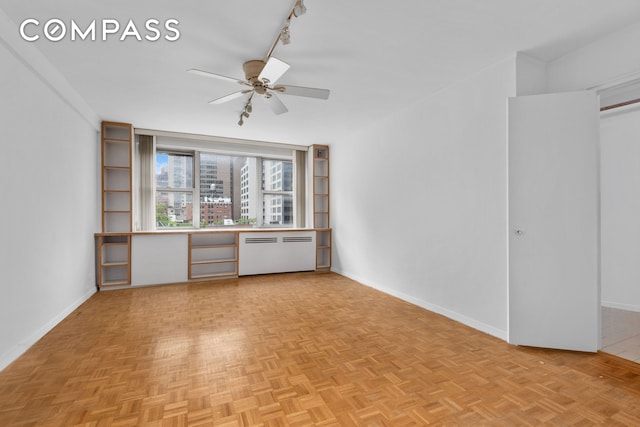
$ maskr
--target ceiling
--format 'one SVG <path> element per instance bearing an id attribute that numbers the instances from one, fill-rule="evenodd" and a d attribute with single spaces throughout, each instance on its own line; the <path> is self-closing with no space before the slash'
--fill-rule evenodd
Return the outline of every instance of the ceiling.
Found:
<path id="1" fill-rule="evenodd" d="M 262 102 L 254 102 L 254 112 L 241 128 L 236 122 L 244 104 L 239 100 L 221 105 L 209 105 L 208 101 L 240 89 L 236 84 L 189 74 L 186 69 L 196 68 L 243 79 L 242 62 L 266 56 L 295 0 L 189 0 L 182 2 L 171 0 L 32 0 L 28 1 L 0 0 L 0 8 L 18 25 L 29 17 L 44 23 L 53 17 L 85 27 L 93 20 L 116 19 L 124 26 L 131 18 L 144 37 L 146 19 L 178 19 L 179 40 L 138 41 L 132 36 L 121 42 L 118 35 L 96 40 L 51 42 L 42 37 L 34 43 L 102 119 L 129 122 L 135 127 L 300 144 L 333 143 L 381 118 L 408 107 L 444 87 L 519 50 L 544 60 L 553 60 L 574 49 L 640 20 L 640 0 L 395 0 L 306 0 L 307 13 L 291 21 L 291 44 L 277 46 L 273 55 L 292 66 L 278 83 L 331 89 L 328 101 L 281 95 L 290 112 L 276 116 Z"/>

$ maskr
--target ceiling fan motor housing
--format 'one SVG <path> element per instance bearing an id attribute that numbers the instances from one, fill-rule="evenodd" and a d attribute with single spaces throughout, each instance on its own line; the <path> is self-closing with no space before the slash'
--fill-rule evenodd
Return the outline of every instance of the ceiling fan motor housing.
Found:
<path id="1" fill-rule="evenodd" d="M 262 94 L 266 91 L 265 84 L 270 82 L 263 82 L 258 79 L 258 77 L 262 71 L 265 66 L 265 62 L 261 60 L 251 60 L 247 61 L 243 64 L 243 68 L 246 78 L 246 80 L 252 84 L 257 93 Z"/>

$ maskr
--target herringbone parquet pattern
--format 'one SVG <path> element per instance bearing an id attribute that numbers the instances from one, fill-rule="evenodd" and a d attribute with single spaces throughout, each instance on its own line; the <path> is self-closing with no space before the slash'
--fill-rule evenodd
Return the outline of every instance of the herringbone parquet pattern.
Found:
<path id="1" fill-rule="evenodd" d="M 556 425 L 640 425 L 640 366 L 611 356 L 515 347 L 435 314 L 363 286 L 338 275 L 305 273 L 241 278 L 236 280 L 103 292 L 94 296 L 0 374 L 0 426 L 293 426 Z"/>

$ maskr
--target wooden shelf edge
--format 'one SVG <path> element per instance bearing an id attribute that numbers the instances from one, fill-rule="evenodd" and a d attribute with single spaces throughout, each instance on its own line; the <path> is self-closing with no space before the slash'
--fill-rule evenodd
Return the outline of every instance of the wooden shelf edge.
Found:
<path id="1" fill-rule="evenodd" d="M 221 273 L 219 274 L 195 275 L 190 276 L 189 280 L 205 279 L 222 278 L 234 278 L 238 277 L 238 273 Z"/>
<path id="2" fill-rule="evenodd" d="M 99 285 L 100 288 L 104 287 L 123 286 L 129 286 L 130 284 L 128 281 L 124 280 L 122 281 L 111 281 L 105 282 Z"/>
<path id="3" fill-rule="evenodd" d="M 191 247 L 192 251 L 194 249 L 212 249 L 233 248 L 237 248 L 237 244 L 229 244 L 227 245 L 192 245 Z"/>
<path id="4" fill-rule="evenodd" d="M 212 264 L 233 263 L 237 263 L 237 259 L 227 259 L 223 260 L 210 260 L 196 261 L 192 261 L 191 265 L 201 265 Z"/>
<path id="5" fill-rule="evenodd" d="M 111 138 L 106 138 L 105 136 L 104 140 L 105 142 L 122 143 L 127 143 L 127 144 L 131 142 L 131 140 L 129 139 Z"/>
<path id="6" fill-rule="evenodd" d="M 107 262 L 102 264 L 101 267 L 111 267 L 124 266 L 128 266 L 130 262 L 126 261 L 121 261 L 123 262 Z"/>

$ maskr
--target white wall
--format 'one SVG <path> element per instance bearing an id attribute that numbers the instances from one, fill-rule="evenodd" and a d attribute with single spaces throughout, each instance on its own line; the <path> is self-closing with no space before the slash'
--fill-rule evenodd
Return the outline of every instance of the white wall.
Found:
<path id="1" fill-rule="evenodd" d="M 95 120 L 91 120 L 91 111 L 79 114 L 78 109 L 83 108 L 72 96 L 65 98 L 62 93 L 66 88 L 62 83 L 54 86 L 62 77 L 49 72 L 43 59 L 31 46 L 23 47 L 14 38 L 18 31 L 0 12 L 0 70 L 0 137 L 3 161 L 0 170 L 0 252 L 0 370 L 5 367 L 86 299 L 95 292 L 94 249 L 93 233 L 98 231 L 99 205 L 97 161 L 99 150 Z"/>
<path id="2" fill-rule="evenodd" d="M 488 68 L 382 121 L 372 122 L 371 127 L 332 145 L 332 226 L 334 230 L 334 270 L 361 282 L 450 317 L 503 339 L 507 337 L 507 183 L 506 98 L 515 95 L 515 56 Z"/>
<path id="3" fill-rule="evenodd" d="M 624 112 L 610 113 L 603 116 L 601 120 L 601 204 L 602 236 L 601 244 L 602 254 L 602 305 L 627 310 L 640 311 L 640 125 L 640 110 L 635 107 Z"/>
<path id="4" fill-rule="evenodd" d="M 344 137 L 332 146 L 332 225 L 334 229 L 334 270 L 369 285 L 455 319 L 496 336 L 507 339 L 507 299 L 506 130 L 506 97 L 517 95 L 580 90 L 640 77 L 640 53 L 636 42 L 640 37 L 640 23 L 624 29 L 552 62 L 545 63 L 521 54 L 495 65 L 361 131 Z"/>
<path id="5" fill-rule="evenodd" d="M 631 78 L 640 78 L 640 50 L 637 45 L 640 38 L 640 22 L 612 34 L 560 58 L 548 64 L 548 88 L 550 92 L 556 92 L 582 90 L 605 84 L 613 83 Z"/>

